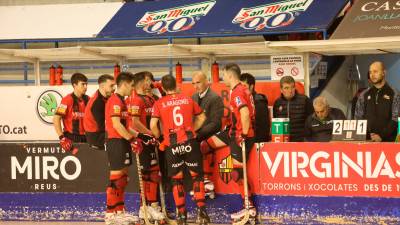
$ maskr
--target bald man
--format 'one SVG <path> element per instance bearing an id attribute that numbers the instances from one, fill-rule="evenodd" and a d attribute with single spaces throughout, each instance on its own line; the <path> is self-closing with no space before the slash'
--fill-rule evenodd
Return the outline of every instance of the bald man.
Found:
<path id="1" fill-rule="evenodd" d="M 386 73 L 385 65 L 379 61 L 374 61 L 369 68 L 369 79 L 372 86 L 361 93 L 356 105 L 355 116 L 356 119 L 363 119 L 367 120 L 367 138 L 374 142 L 391 142 L 395 140 L 397 128 L 397 120 L 399 113 L 400 97 L 396 90 L 389 86 L 385 79 Z"/>
<path id="2" fill-rule="evenodd" d="M 327 98 L 320 96 L 315 98 L 313 102 L 314 113 L 307 118 L 305 124 L 305 141 L 314 142 L 328 142 L 332 139 L 333 120 L 342 120 L 346 119 L 344 113 L 340 109 L 336 108 L 331 108 L 328 103 Z"/>
<path id="3" fill-rule="evenodd" d="M 224 107 L 222 98 L 215 93 L 210 87 L 205 73 L 201 71 L 195 71 L 192 76 L 192 83 L 196 92 L 193 94 L 192 98 L 205 112 L 207 118 L 200 129 L 197 132 L 197 139 L 201 144 L 201 150 L 203 154 L 203 159 L 204 181 L 206 191 L 206 195 L 213 197 L 214 193 L 214 186 L 211 180 L 213 161 L 213 154 L 212 150 L 208 145 L 206 141 L 207 139 L 221 130 L 222 123 L 221 121 L 223 114 Z"/>

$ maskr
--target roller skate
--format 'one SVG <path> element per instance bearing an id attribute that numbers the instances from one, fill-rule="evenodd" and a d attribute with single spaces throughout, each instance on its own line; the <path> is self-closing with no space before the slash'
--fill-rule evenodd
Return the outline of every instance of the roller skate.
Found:
<path id="1" fill-rule="evenodd" d="M 119 211 L 115 213 L 106 213 L 105 218 L 105 223 L 108 225 L 138 225 L 139 223 L 139 218 L 136 216 L 131 215 L 127 213 L 124 211 Z"/>
<path id="2" fill-rule="evenodd" d="M 256 210 L 254 206 L 250 206 L 248 210 L 249 213 L 249 217 L 247 221 L 242 221 L 244 222 L 240 224 L 249 224 L 254 225 L 256 222 L 256 214 L 257 214 Z M 245 216 L 247 209 L 244 208 L 238 212 L 231 214 L 231 218 L 233 222 L 233 223 L 237 223 L 243 220 Z"/>
<path id="3" fill-rule="evenodd" d="M 205 212 L 205 207 L 200 207 L 198 210 L 198 212 L 196 220 L 196 224 L 203 225 L 208 225 L 210 223 L 210 219 L 206 211 Z"/>
<path id="4" fill-rule="evenodd" d="M 152 223 L 162 225 L 162 224 L 166 224 L 166 219 L 164 215 L 161 210 L 161 208 L 156 201 L 149 206 L 146 207 L 147 211 L 148 220 Z M 143 206 L 141 206 L 139 212 L 139 217 L 142 223 L 143 225 L 144 223 L 144 219 L 145 217 L 144 210 Z"/>
<path id="5" fill-rule="evenodd" d="M 176 221 L 177 225 L 188 225 L 187 220 L 187 213 L 186 211 L 183 213 L 178 212 L 176 219 Z"/>
<path id="6" fill-rule="evenodd" d="M 105 216 L 104 221 L 105 219 L 105 224 L 108 225 L 114 225 L 116 224 L 115 219 L 115 217 L 116 213 L 106 213 Z"/>
<path id="7" fill-rule="evenodd" d="M 204 186 L 205 192 L 205 196 L 210 198 L 211 199 L 215 199 L 215 191 L 214 191 L 215 189 L 214 185 L 212 181 L 206 178 L 205 180 L 204 178 Z"/>
<path id="8" fill-rule="evenodd" d="M 206 178 L 205 177 L 204 182 L 205 195 L 206 199 L 207 197 L 211 199 L 215 199 L 215 193 L 214 189 L 215 189 L 214 185 L 212 181 Z M 190 194 L 192 197 L 193 200 L 194 193 L 192 189 L 190 192 Z"/>

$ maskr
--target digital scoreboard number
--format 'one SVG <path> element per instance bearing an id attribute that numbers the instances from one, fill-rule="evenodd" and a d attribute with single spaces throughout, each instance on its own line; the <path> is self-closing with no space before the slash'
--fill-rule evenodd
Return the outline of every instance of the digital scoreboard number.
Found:
<path id="1" fill-rule="evenodd" d="M 332 141 L 365 141 L 367 136 L 367 120 L 333 120 Z"/>

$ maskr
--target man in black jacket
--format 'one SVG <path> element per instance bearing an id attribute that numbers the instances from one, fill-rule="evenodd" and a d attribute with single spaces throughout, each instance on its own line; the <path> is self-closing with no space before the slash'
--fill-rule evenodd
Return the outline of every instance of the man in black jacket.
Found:
<path id="1" fill-rule="evenodd" d="M 297 93 L 295 87 L 295 80 L 290 76 L 285 76 L 280 79 L 281 97 L 276 100 L 273 107 L 273 118 L 290 118 L 289 126 L 290 124 L 290 142 L 304 142 L 304 131 L 305 121 L 307 117 L 313 113 L 313 107 L 311 101 L 307 96 Z"/>
<path id="2" fill-rule="evenodd" d="M 197 135 L 196 139 L 201 143 L 201 150 L 203 154 L 204 183 L 206 191 L 206 195 L 213 197 L 214 184 L 210 180 L 214 163 L 213 158 L 212 149 L 208 145 L 206 141 L 207 139 L 221 130 L 222 122 L 221 120 L 223 115 L 224 106 L 222 98 L 219 96 L 211 89 L 206 76 L 202 71 L 198 71 L 192 74 L 192 83 L 195 89 L 196 93 L 193 94 L 192 98 L 205 112 L 206 116 L 206 120 L 203 124 L 201 128 L 197 131 Z"/>
<path id="3" fill-rule="evenodd" d="M 308 117 L 305 123 L 305 141 L 316 142 L 328 142 L 332 139 L 333 120 L 344 120 L 345 116 L 343 112 L 339 109 L 330 107 L 325 97 L 319 96 L 313 100 L 314 113 Z"/>
<path id="4" fill-rule="evenodd" d="M 268 100 L 266 96 L 255 91 L 255 77 L 248 73 L 242 73 L 240 79 L 243 83 L 249 89 L 253 96 L 255 108 L 255 119 L 256 123 L 254 124 L 255 132 L 255 142 L 268 142 L 270 139 L 270 122 L 268 106 Z"/>
<path id="5" fill-rule="evenodd" d="M 385 79 L 386 72 L 384 64 L 382 62 L 376 61 L 371 64 L 369 70 L 369 76 L 370 82 L 373 86 L 361 93 L 357 101 L 355 113 L 355 119 L 363 119 L 367 120 L 367 138 L 375 142 L 389 142 L 394 141 L 396 136 L 397 120 L 399 115 L 400 97 L 396 90 L 392 89 L 387 83 Z"/>

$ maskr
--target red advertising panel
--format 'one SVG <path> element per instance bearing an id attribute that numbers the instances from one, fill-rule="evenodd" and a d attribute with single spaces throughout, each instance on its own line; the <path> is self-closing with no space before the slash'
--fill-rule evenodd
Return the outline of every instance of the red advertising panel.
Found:
<path id="1" fill-rule="evenodd" d="M 266 95 L 268 99 L 269 105 L 272 106 L 276 99 L 280 97 L 281 94 L 280 89 L 280 83 L 278 82 L 265 82 L 257 81 L 256 85 L 255 90 L 259 93 Z M 229 104 L 229 90 L 223 82 L 219 82 L 221 83 L 213 83 L 211 87 L 214 91 L 222 97 L 226 106 Z M 194 93 L 194 89 L 192 84 L 190 83 L 182 83 L 180 87 L 181 91 L 185 94 L 189 96 L 190 96 Z M 304 94 L 304 85 L 300 82 L 296 82 L 296 89 L 298 93 Z"/>
<path id="2" fill-rule="evenodd" d="M 394 143 L 367 143 L 363 144 L 351 143 L 266 143 L 259 151 L 260 188 L 257 192 L 261 194 L 272 195 L 335 196 L 356 196 L 379 197 L 400 197 L 400 156 L 399 145 Z"/>

